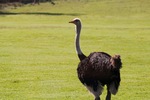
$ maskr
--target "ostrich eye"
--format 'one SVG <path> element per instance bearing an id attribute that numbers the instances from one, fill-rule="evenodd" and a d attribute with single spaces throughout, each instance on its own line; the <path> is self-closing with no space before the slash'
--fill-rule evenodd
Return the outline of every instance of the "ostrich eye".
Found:
<path id="1" fill-rule="evenodd" d="M 80 21 L 79 20 L 75 20 L 75 23 L 80 23 Z"/>

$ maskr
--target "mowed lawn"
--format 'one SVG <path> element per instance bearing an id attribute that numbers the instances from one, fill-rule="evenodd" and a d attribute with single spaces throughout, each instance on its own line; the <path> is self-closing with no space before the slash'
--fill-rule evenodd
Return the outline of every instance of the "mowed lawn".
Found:
<path id="1" fill-rule="evenodd" d="M 57 0 L 54 6 L 49 3 L 43 3 L 34 6 L 28 5 L 23 6 L 16 9 L 6 9 L 0 16 L 0 100 L 93 100 L 94 98 L 80 82 L 77 77 L 76 70 L 79 61 L 75 52 L 74 41 L 75 34 L 74 29 L 74 25 L 67 22 L 78 16 L 82 21 L 83 25 L 81 35 L 81 47 L 84 53 L 88 56 L 90 52 L 99 51 L 103 51 L 112 55 L 119 54 L 121 55 L 123 66 L 121 70 L 121 79 L 122 77 L 120 88 L 116 96 L 112 96 L 112 100 L 150 100 L 150 1 L 148 0 L 99 0 L 66 0 Z M 106 88 L 105 88 L 101 98 L 105 100 Z"/>

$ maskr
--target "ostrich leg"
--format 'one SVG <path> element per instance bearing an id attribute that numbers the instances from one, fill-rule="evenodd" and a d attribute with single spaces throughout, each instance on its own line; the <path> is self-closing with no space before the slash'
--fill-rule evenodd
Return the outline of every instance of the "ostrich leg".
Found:
<path id="1" fill-rule="evenodd" d="M 95 100 L 100 100 L 100 97 L 96 97 Z"/>
<path id="2" fill-rule="evenodd" d="M 106 100 L 111 100 L 111 94 L 109 90 L 109 86 L 107 84 L 107 93 Z"/>

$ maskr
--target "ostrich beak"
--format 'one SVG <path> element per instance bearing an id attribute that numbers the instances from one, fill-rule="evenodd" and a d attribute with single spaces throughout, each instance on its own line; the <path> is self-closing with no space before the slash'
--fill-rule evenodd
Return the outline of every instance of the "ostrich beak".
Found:
<path id="1" fill-rule="evenodd" d="M 70 21 L 69 23 L 73 23 L 74 25 L 74 21 Z"/>

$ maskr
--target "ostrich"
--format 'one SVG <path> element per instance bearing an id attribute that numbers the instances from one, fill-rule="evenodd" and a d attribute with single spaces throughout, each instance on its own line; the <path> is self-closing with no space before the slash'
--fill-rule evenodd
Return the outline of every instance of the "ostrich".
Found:
<path id="1" fill-rule="evenodd" d="M 100 96 L 102 93 L 102 91 L 105 84 L 107 87 L 107 91 L 106 100 L 111 100 L 111 94 L 115 95 L 117 93 L 120 83 L 121 80 L 120 75 L 120 69 L 122 65 L 120 57 L 120 55 L 111 56 L 108 54 L 104 52 L 91 52 L 89 56 L 85 56 L 82 51 L 80 47 L 80 41 L 79 43 L 80 38 L 81 24 L 81 22 L 79 18 L 76 18 L 69 22 L 75 24 L 76 28 L 76 33 L 75 42 L 76 50 L 78 57 L 80 61 L 80 62 L 78 65 L 77 71 L 78 77 L 81 83 L 94 95 L 95 99 L 96 100 L 100 100 Z"/>

